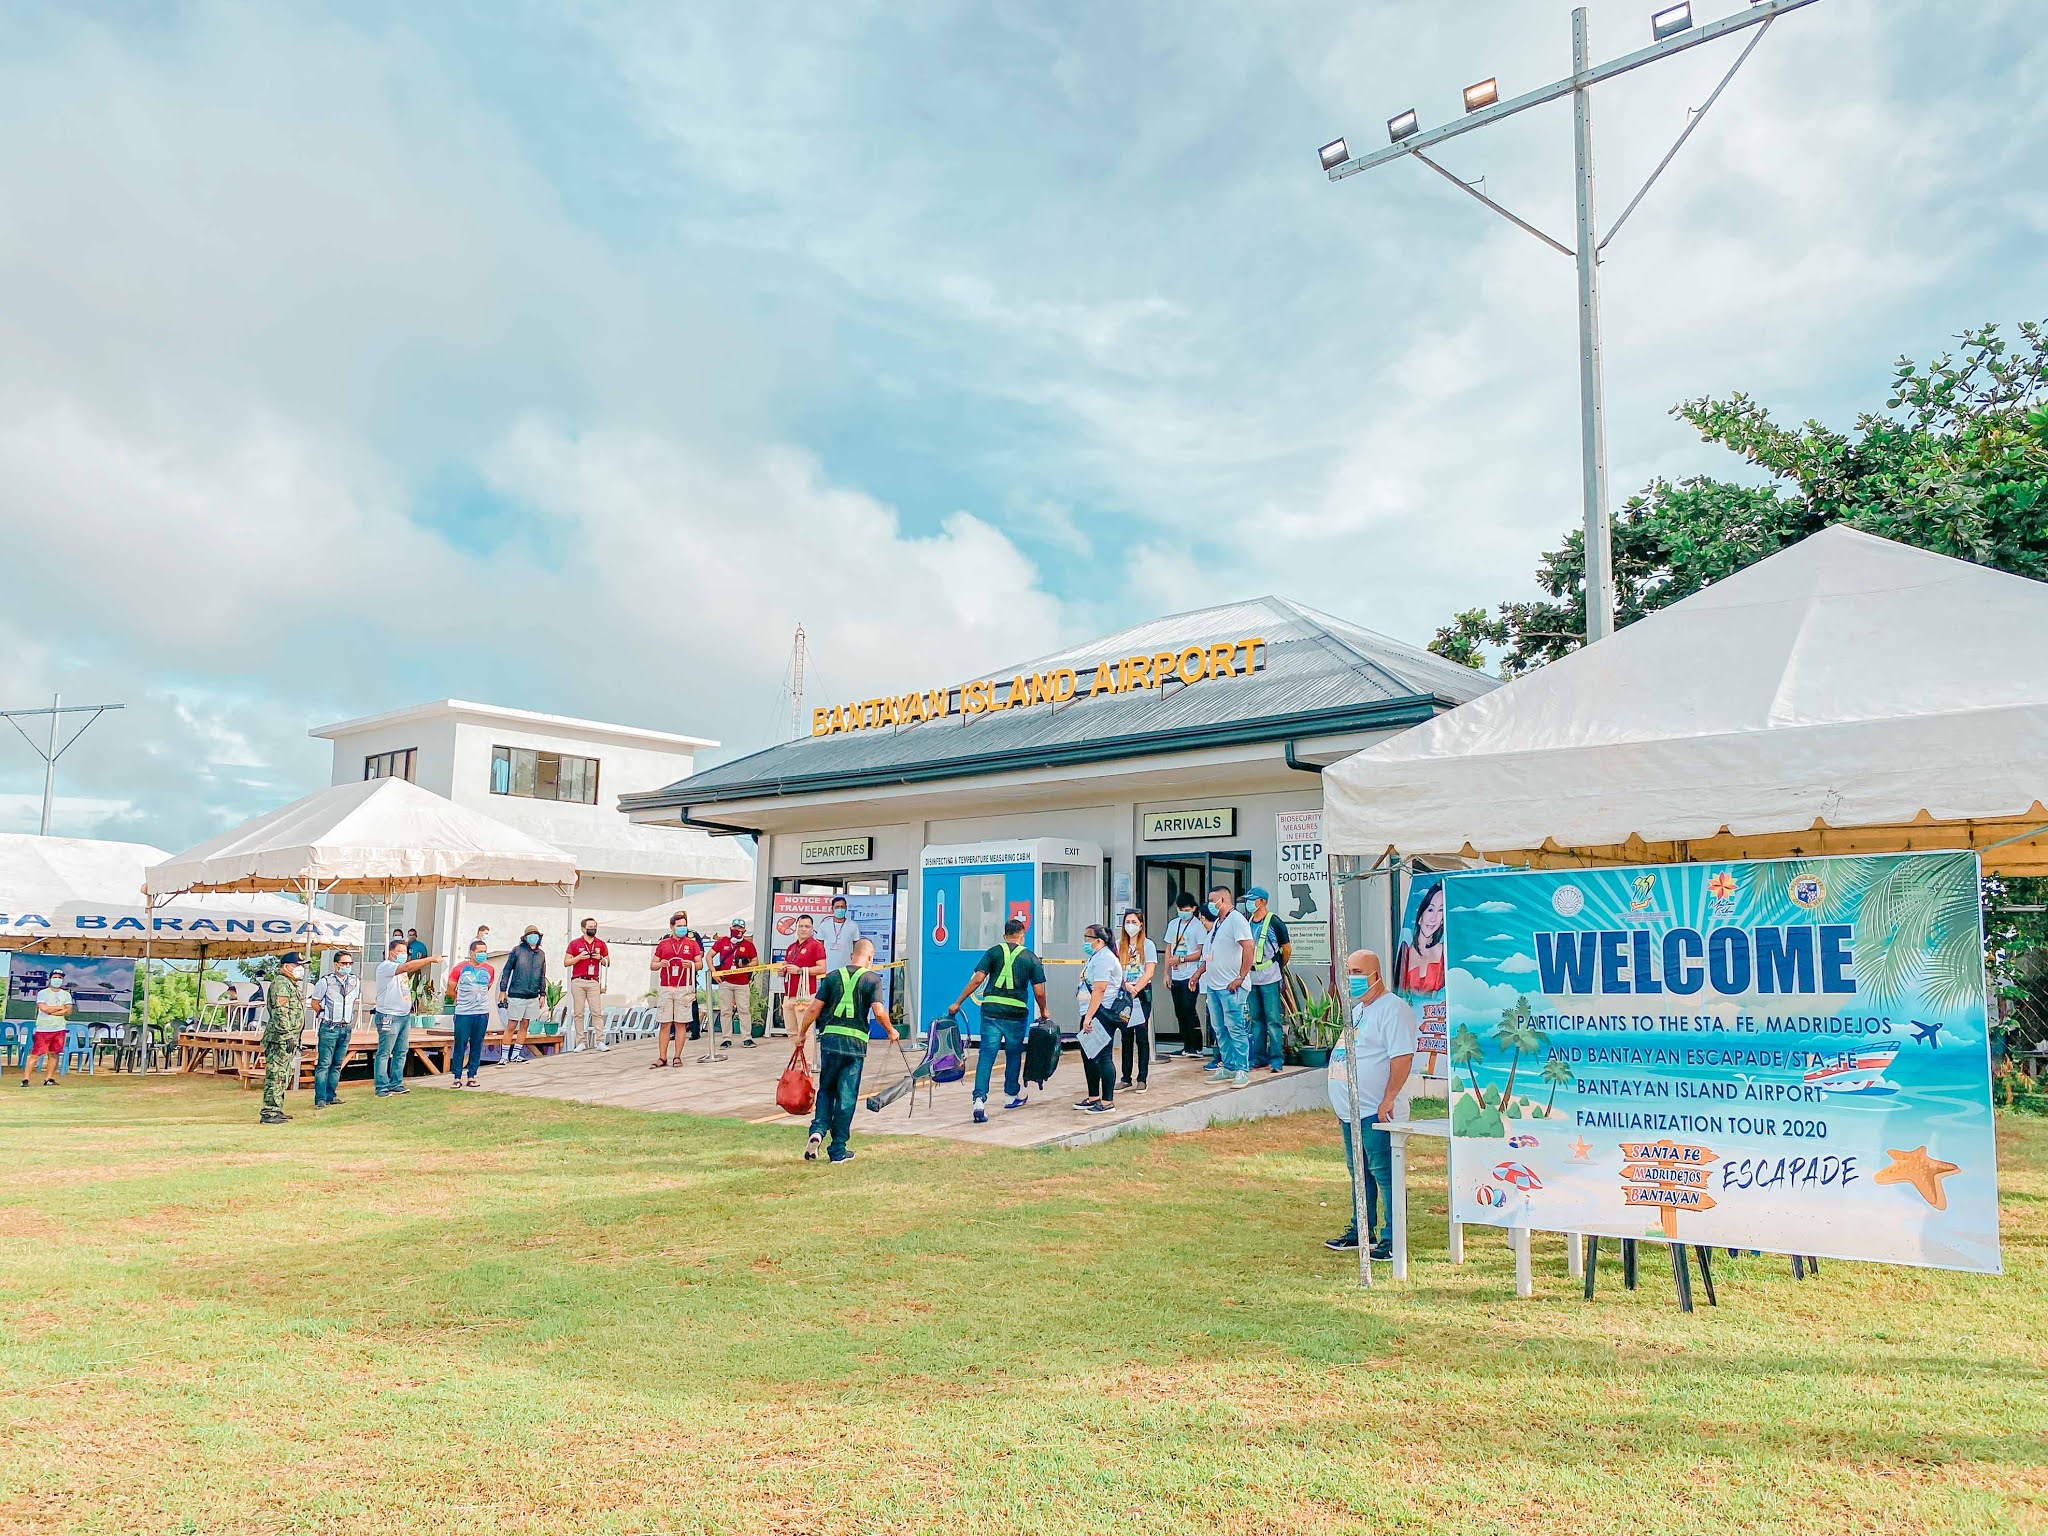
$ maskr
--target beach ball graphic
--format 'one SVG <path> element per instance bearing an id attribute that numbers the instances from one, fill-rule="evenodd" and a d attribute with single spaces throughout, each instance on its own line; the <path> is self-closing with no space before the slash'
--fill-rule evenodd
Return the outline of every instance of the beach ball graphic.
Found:
<path id="1" fill-rule="evenodd" d="M 1585 899 L 1582 890 L 1574 884 L 1567 883 L 1558 887 L 1553 893 L 1551 900 L 1552 909 L 1558 916 L 1567 918 L 1574 917 L 1582 911 Z"/>

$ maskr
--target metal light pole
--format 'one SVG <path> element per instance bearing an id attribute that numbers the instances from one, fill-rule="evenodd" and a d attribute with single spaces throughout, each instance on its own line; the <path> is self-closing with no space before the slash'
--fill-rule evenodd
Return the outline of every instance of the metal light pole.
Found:
<path id="1" fill-rule="evenodd" d="M 1412 109 L 1389 119 L 1390 146 L 1355 159 L 1343 138 L 1321 148 L 1322 165 L 1332 182 L 1401 158 L 1414 158 L 1552 249 L 1575 259 L 1578 277 L 1583 508 L 1588 643 L 1613 633 L 1615 609 L 1605 432 L 1598 271 L 1601 254 L 1780 15 L 1813 4 L 1815 0 L 1758 0 L 1738 14 L 1696 27 L 1688 0 L 1656 10 L 1652 18 L 1653 45 L 1601 65 L 1591 63 L 1586 9 L 1573 10 L 1573 72 L 1570 77 L 1502 102 L 1495 81 L 1487 80 L 1466 90 L 1467 115 L 1460 121 L 1424 131 Z M 1682 133 L 1603 237 L 1598 232 L 1593 153 L 1592 86 L 1751 26 L 1759 29 L 1701 107 L 1690 112 Z M 1430 158 L 1424 151 L 1450 139 L 1567 96 L 1573 100 L 1577 229 L 1576 248 L 1563 245 Z"/>
<path id="2" fill-rule="evenodd" d="M 8 720 L 46 762 L 41 811 L 40 835 L 50 836 L 54 793 L 54 775 L 56 762 L 103 713 L 124 707 L 119 704 L 62 707 L 60 694 L 53 694 L 51 707 L 0 711 L 0 717 Z M 38 745 L 20 724 L 21 719 L 44 715 L 49 717 L 47 745 Z M 59 734 L 60 715 L 81 713 L 89 716 L 60 747 Z"/>

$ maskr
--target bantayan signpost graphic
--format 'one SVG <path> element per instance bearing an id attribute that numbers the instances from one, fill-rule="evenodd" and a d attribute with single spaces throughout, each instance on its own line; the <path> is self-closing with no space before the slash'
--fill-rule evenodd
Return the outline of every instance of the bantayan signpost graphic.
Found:
<path id="1" fill-rule="evenodd" d="M 1998 1273 L 2000 1266 L 1978 860 L 1973 853 L 1936 852 L 1624 869 L 1458 873 L 1447 878 L 1447 1018 L 1453 1079 L 1452 1210 L 1460 1221 Z"/>

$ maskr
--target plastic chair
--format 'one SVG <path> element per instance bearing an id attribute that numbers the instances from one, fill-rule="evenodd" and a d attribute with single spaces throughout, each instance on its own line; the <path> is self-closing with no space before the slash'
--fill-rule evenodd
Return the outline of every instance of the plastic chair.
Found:
<path id="1" fill-rule="evenodd" d="M 28 1019 L 0 1021 L 0 1064 L 26 1067 L 29 1060 L 29 1052 L 32 1041 L 32 1025 Z"/>
<path id="2" fill-rule="evenodd" d="M 97 1046 L 92 1038 L 90 1025 L 72 1024 L 67 1027 L 65 1046 L 59 1058 L 58 1069 L 60 1074 L 69 1073 L 76 1063 L 78 1069 L 90 1073 L 96 1070 Z"/>

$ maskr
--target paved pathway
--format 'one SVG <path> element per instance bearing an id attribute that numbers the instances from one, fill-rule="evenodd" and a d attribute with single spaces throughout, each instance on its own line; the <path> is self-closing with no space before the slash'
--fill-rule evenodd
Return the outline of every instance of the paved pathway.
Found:
<path id="1" fill-rule="evenodd" d="M 1069 1049 L 1046 1090 L 1027 1089 L 1031 1102 L 1015 1112 L 1000 1109 L 1001 1065 L 998 1061 L 988 1124 L 971 1123 L 972 1047 L 967 1081 L 918 1089 L 914 1113 L 901 1101 L 880 1112 L 858 1111 L 855 1133 L 933 1136 L 997 1146 L 1023 1147 L 1096 1141 L 1130 1128 L 1190 1131 L 1212 1123 L 1322 1106 L 1324 1073 L 1292 1067 L 1282 1074 L 1256 1073 L 1247 1089 L 1220 1088 L 1206 1077 L 1198 1060 L 1155 1060 L 1147 1092 L 1119 1090 L 1112 1114 L 1083 1115 L 1070 1107 L 1084 1092 L 1080 1058 Z M 729 1048 L 717 1062 L 703 1062 L 701 1041 L 680 1066 L 655 1071 L 653 1041 L 623 1042 L 607 1052 L 585 1051 L 481 1070 L 479 1090 L 656 1111 L 714 1115 L 787 1126 L 799 1134 L 807 1122 L 783 1114 L 774 1103 L 775 1083 L 788 1059 L 788 1040 L 766 1039 L 753 1049 Z M 887 1041 L 871 1044 L 861 1091 L 871 1095 L 901 1076 L 904 1061 Z M 414 1080 L 422 1086 L 447 1087 L 445 1076 Z"/>

